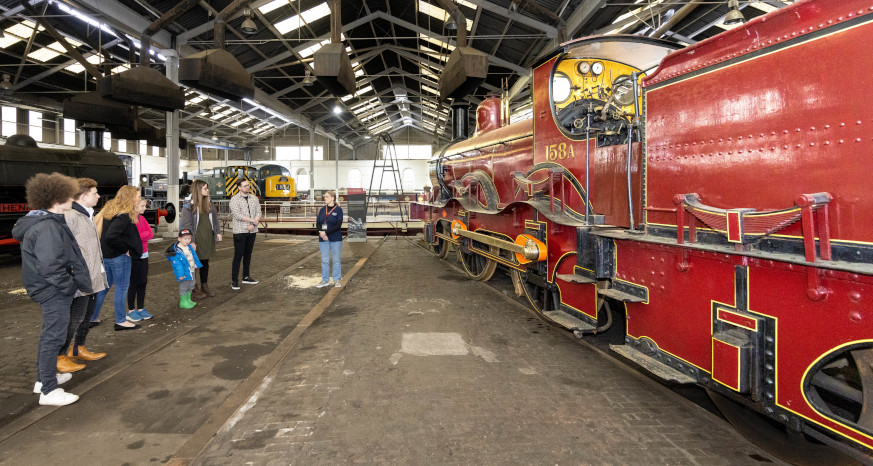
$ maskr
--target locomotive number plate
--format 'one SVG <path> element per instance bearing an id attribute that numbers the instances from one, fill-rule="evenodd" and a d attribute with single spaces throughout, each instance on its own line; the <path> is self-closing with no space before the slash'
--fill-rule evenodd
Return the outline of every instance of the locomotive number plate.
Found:
<path id="1" fill-rule="evenodd" d="M 290 185 L 286 184 L 277 184 L 275 187 L 276 190 L 290 190 Z"/>
<path id="2" fill-rule="evenodd" d="M 573 146 L 564 142 L 553 144 L 546 146 L 547 160 L 551 161 L 564 160 L 570 158 L 575 158 L 575 152 Z"/>

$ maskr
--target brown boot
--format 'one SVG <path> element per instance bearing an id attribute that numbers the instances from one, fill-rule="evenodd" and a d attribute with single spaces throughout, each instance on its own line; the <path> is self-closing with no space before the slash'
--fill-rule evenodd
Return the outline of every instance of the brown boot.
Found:
<path id="1" fill-rule="evenodd" d="M 74 354 L 74 347 L 72 344 L 66 356 L 71 359 L 76 359 L 88 361 L 92 361 L 101 359 L 105 357 L 107 353 L 94 353 L 87 350 L 83 345 L 79 345 L 76 349 L 77 354 Z"/>
<path id="2" fill-rule="evenodd" d="M 65 355 L 59 355 L 57 358 L 57 371 L 63 373 L 69 373 L 78 371 L 84 369 L 86 366 L 83 364 L 78 364 L 70 359 Z"/>
<path id="3" fill-rule="evenodd" d="M 202 291 L 205 293 L 206 297 L 214 297 L 215 293 L 211 291 L 207 283 L 203 283 L 202 286 Z"/>
<path id="4" fill-rule="evenodd" d="M 207 295 L 201 288 L 201 286 L 198 282 L 195 286 L 195 288 L 192 293 L 191 297 L 194 299 L 201 299 L 206 297 Z"/>

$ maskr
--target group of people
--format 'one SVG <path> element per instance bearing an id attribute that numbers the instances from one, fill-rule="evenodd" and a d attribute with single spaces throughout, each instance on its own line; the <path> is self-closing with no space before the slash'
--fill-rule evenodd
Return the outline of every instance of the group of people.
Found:
<path id="1" fill-rule="evenodd" d="M 149 266 L 148 242 L 155 234 L 144 215 L 146 203 L 135 186 L 124 186 L 95 215 L 95 209 L 100 197 L 95 179 L 73 178 L 58 173 L 34 175 L 25 185 L 28 205 L 33 209 L 16 223 L 11 233 L 21 243 L 22 281 L 28 295 L 41 306 L 43 324 L 38 345 L 37 364 L 38 379 L 34 386 L 41 405 L 65 406 L 79 398 L 58 386 L 72 379 L 71 373 L 86 368 L 82 362 L 103 359 L 107 354 L 88 351 L 84 346 L 90 329 L 100 324 L 100 309 L 110 289 L 114 286 L 114 330 L 119 331 L 140 329 L 137 322 L 154 318 L 144 305 Z M 190 198 L 181 211 L 179 239 L 165 250 L 180 288 L 180 308 L 189 310 L 198 304 L 192 300 L 216 295 L 208 285 L 209 262 L 222 238 L 216 205 L 211 201 L 207 182 L 194 180 Z M 233 222 L 234 251 L 231 288 L 239 291 L 239 265 L 243 265 L 242 284 L 257 284 L 250 274 L 251 257 L 260 219 L 260 206 L 248 181 L 243 181 L 230 203 Z M 330 268 L 333 255 L 333 286 L 341 287 L 342 209 L 335 203 L 335 194 L 329 190 L 324 196 L 325 203 L 318 215 L 322 278 L 318 288 L 330 285 Z M 197 268 L 201 283 L 194 283 Z"/>

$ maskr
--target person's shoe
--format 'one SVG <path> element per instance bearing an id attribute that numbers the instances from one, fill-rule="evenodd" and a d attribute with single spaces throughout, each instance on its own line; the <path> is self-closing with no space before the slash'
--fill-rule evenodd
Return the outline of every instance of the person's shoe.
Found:
<path id="1" fill-rule="evenodd" d="M 57 373 L 56 378 L 58 385 L 65 383 L 71 379 L 72 375 L 68 373 Z M 41 393 L 42 386 L 41 382 L 37 381 L 34 386 L 33 393 L 37 394 Z"/>
<path id="2" fill-rule="evenodd" d="M 247 277 L 243 277 L 242 282 L 244 284 L 253 284 L 251 285 L 257 284 L 260 282 L 254 279 L 249 276 L 245 276 Z"/>
<path id="3" fill-rule="evenodd" d="M 141 328 L 141 326 L 140 325 L 126 326 L 120 325 L 116 323 L 114 326 L 114 330 L 116 331 L 133 330 Z"/>
<path id="4" fill-rule="evenodd" d="M 61 388 L 57 388 L 48 394 L 40 394 L 39 405 L 59 406 L 64 406 L 73 403 L 80 398 L 76 395 L 66 392 Z"/>
<path id="5" fill-rule="evenodd" d="M 330 285 L 330 282 L 326 281 L 322 281 L 315 286 L 318 288 L 322 288 Z"/>
<path id="6" fill-rule="evenodd" d="M 93 353 L 87 350 L 83 345 L 75 346 L 71 345 L 67 355 L 68 358 L 75 358 L 87 361 L 92 361 L 101 359 L 105 357 L 107 353 Z"/>
<path id="7" fill-rule="evenodd" d="M 187 294 L 188 302 L 191 306 L 191 308 L 195 307 L 198 303 L 193 301 L 192 294 L 192 292 L 188 292 Z"/>
<path id="8" fill-rule="evenodd" d="M 83 364 L 79 364 L 75 362 L 70 359 L 65 355 L 58 355 L 57 360 L 56 366 L 58 372 L 67 373 L 75 372 L 84 369 L 86 366 Z"/>
<path id="9" fill-rule="evenodd" d="M 138 312 L 142 319 L 147 320 L 152 319 L 154 316 L 151 314 L 145 309 L 139 309 Z"/>
<path id="10" fill-rule="evenodd" d="M 207 296 L 205 292 L 201 289 L 201 285 L 197 284 L 194 289 L 192 293 L 192 298 L 199 299 L 205 298 Z"/>
<path id="11" fill-rule="evenodd" d="M 340 288 L 341 286 L 341 282 L 338 280 L 337 280 L 334 285 L 336 288 Z"/>
<path id="12" fill-rule="evenodd" d="M 132 310 L 127 313 L 126 319 L 127 321 L 135 323 L 141 321 L 143 318 L 138 311 L 139 310 Z"/>
<path id="13" fill-rule="evenodd" d="M 240 288 L 238 281 L 234 280 L 233 279 L 231 287 L 233 291 L 234 290 L 239 290 Z"/>
<path id="14" fill-rule="evenodd" d="M 211 291 L 207 283 L 202 283 L 202 291 L 205 293 L 206 297 L 214 297 L 215 293 Z"/>
<path id="15" fill-rule="evenodd" d="M 101 323 L 100 319 L 95 321 L 93 321 L 89 322 L 88 327 L 89 325 L 89 329 L 100 325 Z"/>
<path id="16" fill-rule="evenodd" d="M 185 309 L 190 309 L 194 307 L 193 303 L 191 303 L 190 298 L 188 293 L 187 293 L 180 295 L 180 305 L 179 303 L 180 308 Z"/>

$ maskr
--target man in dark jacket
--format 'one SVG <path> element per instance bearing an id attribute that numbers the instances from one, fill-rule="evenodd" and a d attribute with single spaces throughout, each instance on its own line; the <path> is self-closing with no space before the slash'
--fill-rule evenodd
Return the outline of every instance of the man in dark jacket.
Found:
<path id="1" fill-rule="evenodd" d="M 57 374 L 58 353 L 65 341 L 70 318 L 70 307 L 74 297 L 93 293 L 90 275 L 83 257 L 71 231 L 67 225 L 63 213 L 71 209 L 74 196 L 78 193 L 79 187 L 74 179 L 58 173 L 34 175 L 25 185 L 28 204 L 33 210 L 17 221 L 12 231 L 13 237 L 21 243 L 22 263 L 22 282 L 30 298 L 40 304 L 43 316 L 42 332 L 39 339 L 37 363 L 39 377 L 33 391 L 40 394 L 39 405 L 65 406 L 76 401 L 79 397 L 66 392 L 57 385 L 70 379 L 70 374 Z"/>

